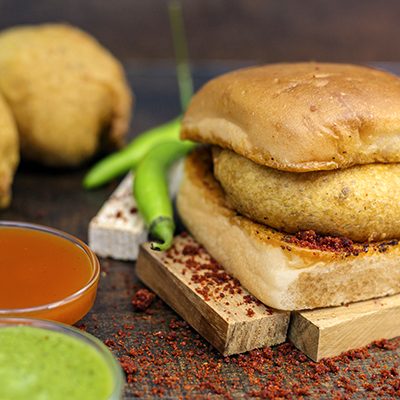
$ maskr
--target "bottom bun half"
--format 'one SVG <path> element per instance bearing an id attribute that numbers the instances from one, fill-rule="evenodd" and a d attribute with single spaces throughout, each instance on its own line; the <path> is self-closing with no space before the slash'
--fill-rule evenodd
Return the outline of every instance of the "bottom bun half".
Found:
<path id="1" fill-rule="evenodd" d="M 228 205 L 222 190 L 212 173 L 212 161 L 209 149 L 201 148 L 192 153 L 186 160 L 184 178 L 177 199 L 177 205 L 181 218 L 189 231 L 228 272 L 239 280 L 244 287 L 266 305 L 283 310 L 298 310 L 332 306 L 394 294 L 400 292 L 400 246 L 396 240 L 371 244 L 355 243 L 351 250 L 323 250 L 305 247 L 291 242 L 289 236 L 240 215 Z"/>

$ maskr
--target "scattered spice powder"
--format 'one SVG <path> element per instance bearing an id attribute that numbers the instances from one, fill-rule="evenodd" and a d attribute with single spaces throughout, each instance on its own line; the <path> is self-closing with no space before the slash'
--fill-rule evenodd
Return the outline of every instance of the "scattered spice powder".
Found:
<path id="1" fill-rule="evenodd" d="M 337 399 L 366 398 L 400 398 L 399 360 L 400 339 L 378 341 L 365 348 L 350 351 L 337 357 L 323 360 L 317 363 L 310 360 L 290 343 L 285 343 L 276 347 L 254 350 L 244 354 L 224 357 L 217 352 L 183 321 L 172 317 L 162 324 L 156 316 L 151 316 L 141 330 L 135 330 L 132 334 L 121 338 L 120 333 L 114 334 L 112 350 L 118 354 L 121 365 L 127 375 L 128 391 L 137 397 L 144 397 L 155 394 L 169 398 L 187 398 L 212 398 L 218 394 L 219 398 L 232 399 L 240 396 L 267 399 L 322 398 Z M 116 339 L 117 348 L 113 348 Z"/>
<path id="2" fill-rule="evenodd" d="M 337 237 L 319 234 L 312 230 L 308 230 L 306 231 L 300 231 L 293 235 L 288 235 L 284 236 L 283 240 L 288 243 L 291 243 L 303 247 L 324 251 L 329 251 L 357 255 L 360 253 L 359 247 L 354 245 L 353 241 L 348 238 L 344 237 Z"/>
<path id="3" fill-rule="evenodd" d="M 361 349 L 353 350 L 336 357 L 313 362 L 291 344 L 286 343 L 270 348 L 268 347 L 233 356 L 222 356 L 172 311 L 160 301 L 148 302 L 149 295 L 154 300 L 154 294 L 146 289 L 134 287 L 135 292 L 134 300 L 139 304 L 146 304 L 145 308 L 150 314 L 132 314 L 123 318 L 112 318 L 114 333 L 108 333 L 103 342 L 116 354 L 127 377 L 127 397 L 147 398 L 156 396 L 165 398 L 194 399 L 218 398 L 225 399 L 256 397 L 262 399 L 321 399 L 354 399 L 400 398 L 400 338 L 389 340 L 381 340 Z M 196 280 L 205 279 L 209 282 L 218 282 L 220 277 L 213 261 L 207 262 L 207 267 L 197 265 L 194 260 L 197 253 L 203 250 L 199 247 L 194 253 L 194 248 L 187 248 L 187 259 L 193 262 L 188 268 L 197 272 Z M 87 319 L 85 323 L 89 329 L 98 321 Z M 252 298 L 244 296 L 243 303 L 252 305 Z M 170 257 L 176 257 L 175 251 L 171 250 Z M 214 298 L 214 290 L 210 290 L 210 296 Z M 222 287 L 227 283 L 222 278 Z M 228 292 L 233 288 L 229 285 Z"/>
<path id="4" fill-rule="evenodd" d="M 131 302 L 135 310 L 140 311 L 146 311 L 150 306 L 155 298 L 155 294 L 147 289 L 143 288 L 137 291 L 133 297 Z"/>
<path id="5" fill-rule="evenodd" d="M 247 316 L 252 317 L 256 314 L 255 313 L 253 309 L 249 308 L 245 310 L 247 311 L 246 312 Z"/>
<path id="6" fill-rule="evenodd" d="M 128 376 L 135 374 L 137 371 L 137 366 L 134 361 L 135 360 L 127 355 L 124 355 L 119 358 L 119 359 L 121 366 L 125 372 Z"/>
<path id="7" fill-rule="evenodd" d="M 386 252 L 390 247 L 398 245 L 399 241 L 395 239 L 383 242 L 371 243 L 354 243 L 351 239 L 344 237 L 339 237 L 320 234 L 312 230 L 308 230 L 306 231 L 300 231 L 293 235 L 287 235 L 283 236 L 283 241 L 299 246 L 317 250 L 334 252 L 337 253 L 341 253 L 347 256 L 350 255 L 358 256 L 361 252 L 368 252 L 370 248 L 381 253 Z M 287 250 L 291 250 L 289 246 Z"/>
<path id="8" fill-rule="evenodd" d="M 186 275 L 187 271 L 191 273 L 189 283 L 193 285 L 195 291 L 202 296 L 205 301 L 215 300 L 220 302 L 228 296 L 238 295 L 242 297 L 242 302 L 234 305 L 246 304 L 256 306 L 262 306 L 261 302 L 250 294 L 244 292 L 241 285 L 238 280 L 229 275 L 216 260 L 211 257 L 205 249 L 186 233 L 180 235 L 181 240 L 176 241 L 173 245 L 167 252 L 165 256 L 165 263 L 180 263 L 182 266 L 182 274 Z M 251 317 L 255 315 L 254 309 L 248 308 L 247 316 Z M 272 312 L 268 307 L 263 306 L 267 314 Z M 229 301 L 223 301 L 225 305 L 230 306 Z"/>

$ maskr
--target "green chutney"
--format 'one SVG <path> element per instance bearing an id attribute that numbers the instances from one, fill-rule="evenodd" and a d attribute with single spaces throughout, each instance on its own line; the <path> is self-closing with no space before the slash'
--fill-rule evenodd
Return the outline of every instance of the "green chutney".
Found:
<path id="1" fill-rule="evenodd" d="M 109 399 L 112 393 L 114 385 L 112 374 L 106 362 L 94 348 L 76 338 L 55 331 L 27 326 L 0 327 L 0 400 L 7 400 L 93 400 Z"/>

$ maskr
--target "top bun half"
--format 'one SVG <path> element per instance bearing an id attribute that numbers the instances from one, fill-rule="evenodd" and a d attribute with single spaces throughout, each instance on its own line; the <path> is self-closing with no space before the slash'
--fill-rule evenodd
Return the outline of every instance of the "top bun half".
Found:
<path id="1" fill-rule="evenodd" d="M 380 162 L 400 162 L 400 79 L 388 73 L 370 68 L 352 65 L 319 63 L 295 63 L 291 64 L 277 64 L 243 69 L 220 76 L 210 81 L 194 96 L 184 117 L 181 134 L 182 138 L 218 145 L 233 151 L 260 164 L 287 171 L 300 172 L 345 168 L 353 165 Z"/>

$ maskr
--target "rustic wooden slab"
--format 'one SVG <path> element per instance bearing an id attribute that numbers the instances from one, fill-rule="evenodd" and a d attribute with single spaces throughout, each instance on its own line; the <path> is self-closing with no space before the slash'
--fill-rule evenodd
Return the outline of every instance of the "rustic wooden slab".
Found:
<path id="1" fill-rule="evenodd" d="M 345 351 L 361 347 L 380 339 L 390 339 L 400 335 L 400 294 L 388 297 L 355 303 L 345 306 L 320 309 L 292 313 L 288 337 L 293 343 L 298 348 L 314 361 L 318 361 L 323 358 L 335 356 Z"/>
<path id="2" fill-rule="evenodd" d="M 256 348 L 278 344 L 285 341 L 289 322 L 289 313 L 275 310 L 269 308 L 259 302 L 240 286 L 239 282 L 231 277 L 188 235 L 176 236 L 172 249 L 165 253 L 158 252 L 151 250 L 148 243 L 142 246 L 136 265 L 136 272 L 139 278 L 179 314 L 195 329 L 223 354 L 227 355 L 245 352 Z"/>
<path id="3" fill-rule="evenodd" d="M 88 235 L 89 245 L 93 251 L 100 256 L 124 260 L 134 260 L 137 258 L 139 245 L 147 240 L 147 232 L 142 217 L 138 214 L 135 200 L 132 194 L 132 189 L 133 179 L 131 174 L 128 174 L 100 210 L 98 214 L 90 221 Z"/>
<path id="4" fill-rule="evenodd" d="M 109 257 L 121 260 L 136 260 L 139 252 L 139 245 L 147 240 L 147 231 L 143 219 L 137 212 L 136 202 L 132 193 L 132 187 L 134 178 L 132 174 L 128 174 L 103 206 L 95 217 L 90 221 L 88 233 L 89 245 L 96 254 L 102 257 Z M 169 175 L 170 196 L 174 197 L 178 188 L 182 173 L 182 166 L 179 162 L 171 168 Z"/>

